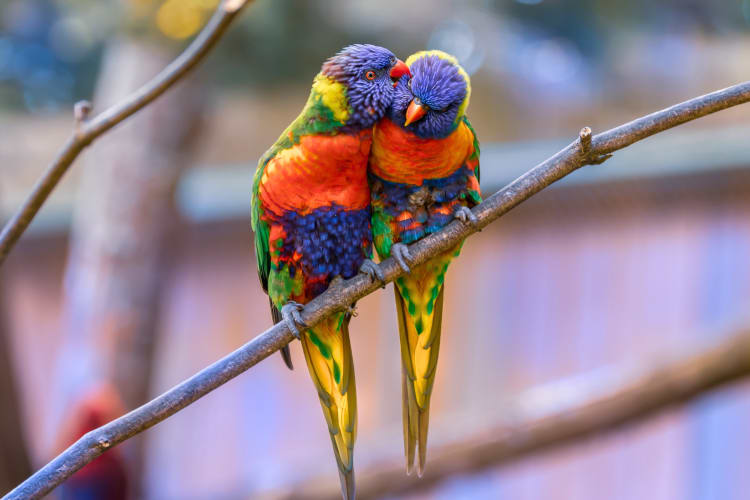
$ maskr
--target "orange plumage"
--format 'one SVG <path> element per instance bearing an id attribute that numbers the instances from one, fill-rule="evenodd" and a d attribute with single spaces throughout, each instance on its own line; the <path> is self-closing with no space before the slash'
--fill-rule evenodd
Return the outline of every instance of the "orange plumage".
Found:
<path id="1" fill-rule="evenodd" d="M 372 140 L 372 131 L 368 129 L 355 134 L 341 134 L 333 136 L 310 135 L 301 137 L 298 144 L 277 154 L 266 166 L 259 184 L 259 196 L 266 210 L 279 214 L 290 210 L 300 215 L 305 215 L 317 208 L 339 205 L 350 210 L 364 209 L 369 203 L 370 195 L 366 177 L 366 166 Z"/>
<path id="2" fill-rule="evenodd" d="M 474 152 L 474 135 L 467 125 L 462 121 L 450 135 L 442 139 L 422 138 L 399 126 L 387 118 L 379 122 L 374 129 L 370 166 L 371 172 L 378 177 L 387 181 L 405 184 L 421 185 L 425 179 L 432 179 L 448 177 L 459 168 L 467 165 L 467 160 Z"/>

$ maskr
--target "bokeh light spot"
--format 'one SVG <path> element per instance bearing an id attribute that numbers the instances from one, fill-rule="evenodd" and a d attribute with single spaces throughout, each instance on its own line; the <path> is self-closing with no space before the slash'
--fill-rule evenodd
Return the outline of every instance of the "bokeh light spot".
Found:
<path id="1" fill-rule="evenodd" d="M 581 56 L 573 44 L 563 39 L 547 39 L 529 47 L 524 58 L 530 65 L 532 78 L 541 83 L 552 84 L 562 83 L 570 80 L 576 75 L 582 64 Z"/>
<path id="2" fill-rule="evenodd" d="M 430 36 L 427 47 L 431 49 L 439 49 L 453 55 L 457 58 L 468 74 L 472 74 L 481 67 L 484 57 L 485 50 L 476 43 L 476 36 L 473 28 L 468 24 L 459 20 L 451 20 L 442 23 L 436 27 Z"/>
<path id="3" fill-rule="evenodd" d="M 161 32 L 170 38 L 183 39 L 195 34 L 201 27 L 203 23 L 205 15 L 205 11 L 200 2 L 175 0 L 168 0 L 159 9 L 156 16 L 156 23 Z"/>

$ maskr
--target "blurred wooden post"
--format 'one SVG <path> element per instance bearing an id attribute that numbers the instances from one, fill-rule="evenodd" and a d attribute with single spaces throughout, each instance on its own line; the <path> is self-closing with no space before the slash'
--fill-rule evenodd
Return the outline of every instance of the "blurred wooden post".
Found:
<path id="1" fill-rule="evenodd" d="M 0 495 L 5 494 L 27 477 L 32 471 L 24 437 L 20 404 L 17 394 L 10 341 L 8 337 L 7 325 L 2 308 L 3 304 L 0 298 Z"/>
<path id="2" fill-rule="evenodd" d="M 70 413 L 69 403 L 100 382 L 109 382 L 116 388 L 126 407 L 134 407 L 148 400 L 153 354 L 157 335 L 161 291 L 169 272 L 169 256 L 178 222 L 173 204 L 173 192 L 183 168 L 188 165 L 199 127 L 204 98 L 200 84 L 191 77 L 114 132 L 94 148 L 88 156 L 74 212 L 70 252 L 66 269 L 65 338 L 60 370 L 62 400 L 57 405 L 56 426 L 63 422 L 63 416 Z M 105 52 L 94 108 L 102 108 L 120 100 L 168 64 L 174 55 L 163 44 L 131 39 L 120 39 L 109 46 Z M 136 469 L 142 460 L 135 458 L 132 463 Z"/>

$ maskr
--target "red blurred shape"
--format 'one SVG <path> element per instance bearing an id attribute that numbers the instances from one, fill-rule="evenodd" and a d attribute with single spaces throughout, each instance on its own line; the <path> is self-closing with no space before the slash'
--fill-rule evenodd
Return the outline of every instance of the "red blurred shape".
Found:
<path id="1" fill-rule="evenodd" d="M 59 489 L 60 497 L 64 500 L 126 500 L 129 490 L 127 469 L 124 458 L 118 449 L 111 449 L 71 476 Z M 76 402 L 68 420 L 63 428 L 61 443 L 63 448 L 72 444 L 86 433 L 107 423 L 122 414 L 123 407 L 115 389 L 108 385 L 102 385 L 88 391 Z"/>

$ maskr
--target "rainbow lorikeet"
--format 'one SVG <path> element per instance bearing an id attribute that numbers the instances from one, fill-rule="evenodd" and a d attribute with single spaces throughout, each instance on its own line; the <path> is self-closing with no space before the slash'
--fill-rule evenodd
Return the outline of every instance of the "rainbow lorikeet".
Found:
<path id="1" fill-rule="evenodd" d="M 442 51 L 417 52 L 406 60 L 412 77 L 403 76 L 397 84 L 393 103 L 387 115 L 374 127 L 370 169 L 373 238 L 381 260 L 393 256 L 408 273 L 395 280 L 395 293 L 402 358 L 402 379 L 405 453 L 408 474 L 414 469 L 415 447 L 419 446 L 417 474 L 422 475 L 425 466 L 429 408 L 440 343 L 445 274 L 451 260 L 459 254 L 461 244 L 411 270 L 407 263 L 410 258 L 406 245 L 440 229 L 456 218 L 466 223 L 476 223 L 476 218 L 469 208 L 480 203 L 478 140 L 465 114 L 471 92 L 470 79 L 455 58 Z"/>
<path id="2" fill-rule="evenodd" d="M 407 66 L 386 49 L 371 45 L 351 45 L 327 60 L 314 80 L 308 100 L 301 113 L 260 160 L 254 179 L 252 198 L 252 222 L 260 280 L 269 297 L 274 322 L 285 321 L 301 342 L 310 374 L 317 390 L 331 437 L 345 499 L 354 498 L 353 448 L 356 432 L 356 390 L 348 328 L 350 312 L 338 312 L 310 329 L 301 322 L 300 306 L 323 292 L 335 278 L 349 279 L 360 271 L 382 280 L 382 274 L 370 259 L 372 250 L 370 195 L 367 177 L 367 164 L 372 142 L 372 127 L 384 114 L 392 101 L 396 79 L 409 72 Z"/>

